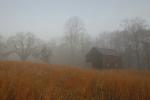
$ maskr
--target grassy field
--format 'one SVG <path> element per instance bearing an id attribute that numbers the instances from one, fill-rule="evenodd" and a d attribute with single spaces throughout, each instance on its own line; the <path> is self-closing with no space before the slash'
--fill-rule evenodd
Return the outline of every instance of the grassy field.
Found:
<path id="1" fill-rule="evenodd" d="M 26 62 L 14 62 L 8 61 L 6 62 L 0 62 L 0 100 L 150 100 L 150 72 L 148 71 L 123 70 L 106 70 L 98 71 L 90 69 L 75 68 L 67 66 L 53 65 L 42 64 L 38 64 Z"/>

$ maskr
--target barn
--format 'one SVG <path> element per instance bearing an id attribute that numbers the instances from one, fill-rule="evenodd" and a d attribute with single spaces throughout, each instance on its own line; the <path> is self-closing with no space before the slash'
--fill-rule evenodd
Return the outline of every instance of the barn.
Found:
<path id="1" fill-rule="evenodd" d="M 86 61 L 92 64 L 92 67 L 97 68 L 117 68 L 121 66 L 121 57 L 115 50 L 111 49 L 103 48 L 94 47 L 87 53 L 86 57 Z"/>

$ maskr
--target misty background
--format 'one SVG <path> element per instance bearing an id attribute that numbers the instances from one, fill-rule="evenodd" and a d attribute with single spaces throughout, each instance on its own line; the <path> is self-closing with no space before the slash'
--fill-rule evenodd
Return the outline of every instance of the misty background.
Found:
<path id="1" fill-rule="evenodd" d="M 80 66 L 90 66 L 86 61 L 86 55 L 91 48 L 94 47 L 107 48 L 114 49 L 121 54 L 123 64 L 124 65 L 120 67 L 125 67 L 148 68 L 150 60 L 150 26 L 149 28 L 150 20 L 150 15 L 149 11 L 150 7 L 150 0 L 86 0 L 0 0 L 0 50 L 1 60 L 28 60 L 37 62 L 41 62 L 59 64 L 73 65 Z"/>
<path id="2" fill-rule="evenodd" d="M 150 16 L 149 12 L 150 6 L 149 7 L 150 1 L 148 0 L 95 0 L 0 0 L 0 29 L 1 27 L 0 33 L 2 34 L 9 35 L 14 34 L 17 32 L 32 32 L 37 35 L 45 39 L 53 38 L 62 36 L 64 32 L 64 27 L 65 21 L 69 18 L 73 16 L 77 16 L 81 18 L 84 21 L 87 31 L 91 36 L 99 34 L 100 32 L 107 31 L 111 31 L 120 28 L 120 23 L 125 19 L 131 19 L 137 17 L 145 19 L 149 24 L 150 22 Z"/>

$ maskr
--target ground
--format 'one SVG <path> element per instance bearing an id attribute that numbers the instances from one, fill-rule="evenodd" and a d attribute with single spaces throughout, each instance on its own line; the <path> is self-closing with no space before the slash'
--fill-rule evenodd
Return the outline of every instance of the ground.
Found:
<path id="1" fill-rule="evenodd" d="M 97 70 L 85 68 L 77 68 L 68 66 L 56 65 L 41 64 L 26 62 L 4 61 L 0 63 L 0 100 L 149 100 L 150 98 L 150 72 L 148 71 L 126 70 L 107 70 Z"/>

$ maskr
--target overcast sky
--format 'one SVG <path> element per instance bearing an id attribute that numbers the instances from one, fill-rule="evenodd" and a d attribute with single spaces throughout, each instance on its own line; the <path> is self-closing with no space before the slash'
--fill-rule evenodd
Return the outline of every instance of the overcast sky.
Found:
<path id="1" fill-rule="evenodd" d="M 77 16 L 81 18 L 84 22 L 87 30 L 89 34 L 94 35 L 106 30 L 109 31 L 113 30 L 118 29 L 121 22 L 123 20 L 127 18 L 132 18 L 139 17 L 145 19 L 149 24 L 150 22 L 150 0 L 0 0 L 0 33 L 2 34 L 11 35 L 17 32 L 32 32 L 40 36 L 45 38 L 49 37 L 53 37 L 62 36 L 64 32 L 64 27 L 65 21 L 69 18 L 73 16 Z"/>

